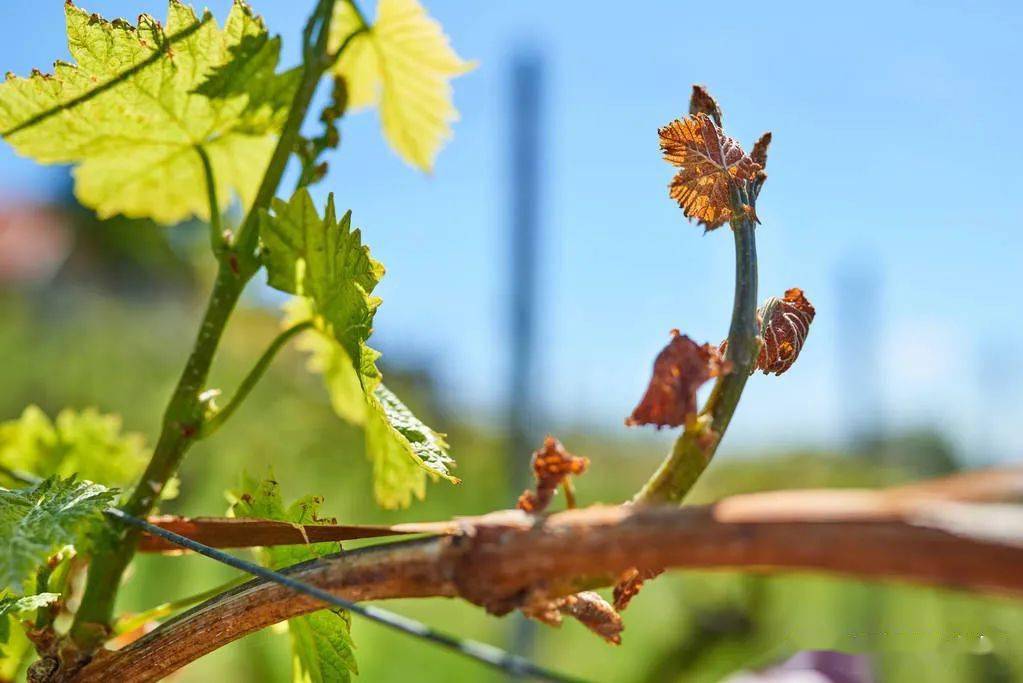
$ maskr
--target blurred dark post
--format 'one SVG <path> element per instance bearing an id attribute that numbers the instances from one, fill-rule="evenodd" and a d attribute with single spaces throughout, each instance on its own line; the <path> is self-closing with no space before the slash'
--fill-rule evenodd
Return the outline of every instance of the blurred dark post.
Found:
<path id="1" fill-rule="evenodd" d="M 537 435 L 532 433 L 533 412 L 531 407 L 536 399 L 535 374 L 535 350 L 537 263 L 539 251 L 540 120 L 542 66 L 539 57 L 531 52 L 521 52 L 514 57 L 511 74 L 511 144 L 510 271 L 509 294 L 510 298 L 509 335 L 510 347 L 508 413 L 507 417 L 509 482 L 513 485 L 516 497 L 530 482 L 529 457 L 536 444 Z"/>
<path id="2" fill-rule="evenodd" d="M 511 68 L 510 107 L 511 128 L 510 143 L 511 176 L 510 181 L 510 230 L 509 334 L 510 348 L 506 462 L 511 501 L 530 483 L 529 456 L 537 446 L 539 436 L 534 431 L 532 407 L 536 400 L 535 351 L 537 268 L 540 236 L 539 215 L 542 85 L 542 62 L 537 54 L 524 50 L 514 56 Z M 526 657 L 532 650 L 535 637 L 535 624 L 519 617 L 516 624 L 512 650 Z"/>

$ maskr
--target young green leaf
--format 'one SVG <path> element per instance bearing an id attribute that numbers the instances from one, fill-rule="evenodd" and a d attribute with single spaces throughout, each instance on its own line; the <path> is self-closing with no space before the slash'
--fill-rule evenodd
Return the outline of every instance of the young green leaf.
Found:
<path id="1" fill-rule="evenodd" d="M 53 422 L 37 406 L 28 406 L 18 419 L 0 423 L 0 465 L 10 470 L 25 472 L 42 478 L 52 475 L 69 476 L 75 474 L 84 479 L 111 486 L 124 486 L 134 481 L 145 465 L 147 454 L 143 437 L 135 433 L 122 433 L 120 417 L 113 415 L 104 415 L 91 408 L 78 412 L 65 408 Z M 0 472 L 0 483 L 9 485 L 15 482 L 5 480 Z"/>
<path id="2" fill-rule="evenodd" d="M 297 683 L 330 683 L 351 681 L 351 673 L 358 673 L 350 631 L 350 616 L 342 610 L 323 610 L 309 615 L 290 619 L 288 625 L 292 643 L 294 679 Z M 308 495 L 289 506 L 285 506 L 277 483 L 271 479 L 258 482 L 246 477 L 241 491 L 235 494 L 237 500 L 232 509 L 236 517 L 280 520 L 298 525 L 329 524 L 336 521 L 318 518 L 318 509 L 322 499 Z M 261 551 L 261 561 L 267 566 L 276 569 L 339 551 L 340 547 L 336 542 L 265 548 Z"/>
<path id="3" fill-rule="evenodd" d="M 352 680 L 352 674 L 358 674 L 357 663 L 354 654 L 354 644 L 350 632 L 350 615 L 342 610 L 325 610 L 289 620 L 288 626 L 293 648 L 293 680 L 297 683 L 343 683 Z"/>
<path id="4" fill-rule="evenodd" d="M 51 593 L 41 593 L 17 598 L 6 595 L 0 596 L 0 645 L 6 644 L 10 637 L 10 618 L 20 617 L 39 608 L 50 604 L 59 598 L 59 594 Z M 1 657 L 4 651 L 0 650 Z"/>
<path id="5" fill-rule="evenodd" d="M 294 344 L 298 349 L 308 354 L 306 366 L 310 372 L 322 375 L 333 408 L 336 414 L 349 423 L 360 426 L 365 424 L 367 407 L 358 370 L 354 366 L 351 359 L 337 341 L 317 329 L 313 329 L 298 336 Z M 289 327 L 315 317 L 312 301 L 306 297 L 296 296 L 288 300 L 284 306 L 284 326 Z"/>
<path id="6" fill-rule="evenodd" d="M 426 475 L 440 476 L 455 484 L 460 481 L 448 471 L 455 461 L 447 454 L 447 444 L 441 434 L 436 433 L 419 420 L 404 404 L 377 379 L 377 383 L 368 399 L 370 407 L 366 429 L 367 451 L 374 464 L 374 491 L 378 502 L 385 507 L 408 507 L 414 494 L 419 500 L 425 497 Z"/>
<path id="7" fill-rule="evenodd" d="M 64 546 L 87 544 L 90 534 L 104 522 L 101 512 L 114 501 L 115 491 L 87 481 L 53 476 L 29 488 L 12 490 L 0 487 L 0 590 L 20 591 L 21 587 L 50 556 Z"/>
<path id="8" fill-rule="evenodd" d="M 311 371 L 322 374 L 335 412 L 344 420 L 365 428 L 367 455 L 374 465 L 374 492 L 378 503 L 387 508 L 408 507 L 414 497 L 421 499 L 425 497 L 427 475 L 439 476 L 457 483 L 448 468 L 455 463 L 447 453 L 447 446 L 442 436 L 425 425 L 389 390 L 380 383 L 381 376 L 375 365 L 378 354 L 363 343 L 363 367 L 357 371 L 348 354 L 337 340 L 316 328 L 303 334 L 296 343 L 300 348 L 310 353 L 308 366 Z M 312 307 L 307 299 L 296 297 L 287 306 L 289 324 L 310 318 Z"/>
<path id="9" fill-rule="evenodd" d="M 367 247 L 362 245 L 360 230 L 351 230 L 351 211 L 345 214 L 339 223 L 336 218 L 333 195 L 328 196 L 325 216 L 321 219 L 307 190 L 301 189 L 287 202 L 275 198 L 273 204 L 273 214 L 263 212 L 260 231 L 263 242 L 263 260 L 267 268 L 269 285 L 282 291 L 306 297 L 312 302 L 316 316 L 322 320 L 324 329 L 340 343 L 358 368 L 361 364 L 362 344 L 372 332 L 372 319 L 381 299 L 370 295 L 384 273 L 383 266 L 372 258 Z"/>
<path id="10" fill-rule="evenodd" d="M 352 110 L 379 104 L 382 130 L 389 144 L 405 161 L 425 171 L 430 171 L 441 146 L 452 136 L 451 123 L 458 119 L 458 113 L 453 104 L 450 80 L 473 69 L 475 64 L 461 59 L 450 46 L 440 24 L 430 17 L 417 0 L 379 0 L 376 21 L 369 26 L 351 2 L 337 2 L 332 29 L 332 49 L 336 49 L 347 39 L 351 40 L 337 63 L 336 72 L 346 80 L 349 97 L 348 105 Z"/>
<path id="11" fill-rule="evenodd" d="M 433 431 L 420 420 L 383 384 L 378 384 L 374 391 L 374 396 L 382 408 L 382 412 L 391 428 L 401 437 L 430 471 L 446 469 L 453 461 L 445 452 L 448 446 L 442 435 Z"/>
<path id="12" fill-rule="evenodd" d="M 0 132 L 17 152 L 43 163 L 74 164 L 75 192 L 80 201 L 104 217 L 120 213 L 132 217 L 148 217 L 169 225 L 194 215 L 210 217 L 200 149 L 210 158 L 223 208 L 230 202 L 233 190 L 246 206 L 253 198 L 286 113 L 287 93 L 295 81 L 293 75 L 274 76 L 277 42 L 266 40 L 266 27 L 241 0 L 236 0 L 223 30 L 207 12 L 201 18 L 178 0 L 170 0 L 166 27 L 144 14 L 135 26 L 121 20 L 107 21 L 68 2 L 65 7 L 68 45 L 76 64 L 56 62 L 52 76 L 35 71 L 29 78 L 10 77 L 0 85 Z"/>
<path id="13" fill-rule="evenodd" d="M 377 501 L 385 507 L 408 506 L 413 496 L 424 498 L 427 473 L 457 482 L 448 470 L 452 462 L 443 438 L 416 418 L 398 398 L 381 384 L 382 376 L 376 365 L 379 353 L 367 345 L 379 299 L 371 294 L 385 271 L 362 243 L 360 231 L 351 229 L 350 211 L 337 222 L 332 195 L 328 199 L 325 215 L 321 219 L 307 190 L 298 190 L 288 203 L 276 199 L 271 213 L 261 215 L 261 234 L 264 244 L 263 257 L 270 286 L 301 297 L 290 305 L 289 324 L 308 319 L 316 321 L 316 329 L 304 334 L 299 343 L 312 353 L 310 367 L 323 373 L 336 412 L 344 419 L 365 428 L 367 453 L 374 465 L 374 488 Z"/>

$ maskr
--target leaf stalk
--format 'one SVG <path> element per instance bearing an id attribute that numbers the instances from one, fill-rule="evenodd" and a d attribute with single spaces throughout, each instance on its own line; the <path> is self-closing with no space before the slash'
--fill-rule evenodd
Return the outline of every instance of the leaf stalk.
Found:
<path id="1" fill-rule="evenodd" d="M 218 430 L 240 406 L 265 373 L 282 347 L 294 337 L 302 332 L 312 328 L 314 324 L 310 319 L 296 324 L 284 330 L 274 339 L 250 371 L 242 381 L 231 400 L 221 409 L 208 416 L 203 420 L 199 438 L 206 438 Z"/>

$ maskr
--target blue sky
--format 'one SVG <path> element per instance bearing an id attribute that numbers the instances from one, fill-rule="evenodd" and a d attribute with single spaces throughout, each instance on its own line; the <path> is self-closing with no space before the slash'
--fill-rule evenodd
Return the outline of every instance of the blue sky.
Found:
<path id="1" fill-rule="evenodd" d="M 492 414 L 501 404 L 504 377 L 510 60 L 518 50 L 533 50 L 546 62 L 540 369 L 540 405 L 553 423 L 578 422 L 625 434 L 622 419 L 642 393 L 652 360 L 673 326 L 699 340 L 717 341 L 726 334 L 732 295 L 732 244 L 726 229 L 704 236 L 686 221 L 664 190 L 672 172 L 658 155 L 656 129 L 685 111 L 691 83 L 704 82 L 723 105 L 726 130 L 748 147 L 763 130 L 774 131 L 767 184 L 758 204 L 761 299 L 800 285 L 819 311 L 801 361 L 784 377 L 754 377 L 728 437 L 735 448 L 833 441 L 841 434 L 853 390 L 842 369 L 840 273 L 849 269 L 872 273 L 878 285 L 876 316 L 878 410 L 888 427 L 938 426 L 979 460 L 1007 458 L 1023 451 L 1023 340 L 1023 238 L 1018 197 L 1023 174 L 1023 131 L 1018 123 L 1022 105 L 1023 9 L 1018 2 L 702 3 L 467 2 L 425 0 L 462 56 L 480 61 L 476 71 L 455 81 L 455 99 L 463 117 L 431 176 L 416 173 L 396 158 L 380 137 L 375 113 L 355 114 L 343 124 L 343 146 L 319 192 L 334 191 L 388 269 L 377 327 L 380 346 L 400 358 L 431 362 L 452 401 Z M 65 56 L 61 1 L 4 3 L 0 11 L 0 66 L 21 75 Z M 55 176 L 3 148 L 0 152 L 0 189 L 5 193 L 46 193 Z M 291 60 L 307 2 L 254 1 L 273 30 L 283 33 Z M 84 7 L 107 16 L 165 15 L 164 3 L 151 0 L 90 0 Z M 230 2 L 217 0 L 209 6 L 222 19 Z"/>

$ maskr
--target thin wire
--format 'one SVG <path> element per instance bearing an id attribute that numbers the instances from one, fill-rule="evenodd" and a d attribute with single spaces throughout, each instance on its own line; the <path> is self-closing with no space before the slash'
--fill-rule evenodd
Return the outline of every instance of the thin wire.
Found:
<path id="1" fill-rule="evenodd" d="M 319 588 L 294 579 L 288 576 L 244 560 L 152 524 L 142 519 L 129 515 L 118 509 L 110 508 L 105 511 L 107 515 L 124 523 L 165 539 L 176 545 L 188 549 L 231 567 L 365 617 L 388 627 L 435 643 L 468 657 L 501 670 L 515 677 L 562 683 L 574 683 L 579 680 L 548 670 L 529 661 L 488 644 L 468 639 L 462 639 L 437 631 L 422 623 L 394 613 L 368 605 L 351 602 Z"/>

